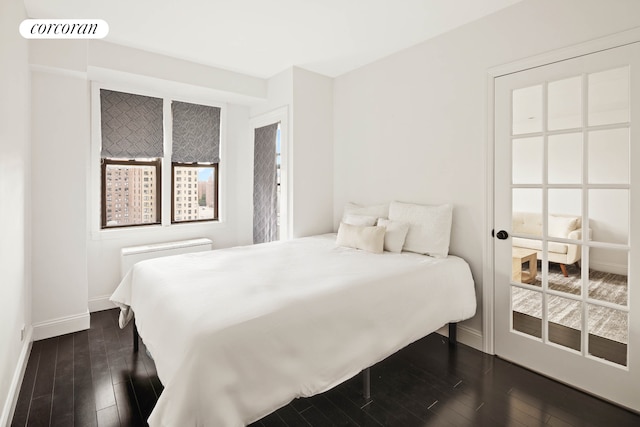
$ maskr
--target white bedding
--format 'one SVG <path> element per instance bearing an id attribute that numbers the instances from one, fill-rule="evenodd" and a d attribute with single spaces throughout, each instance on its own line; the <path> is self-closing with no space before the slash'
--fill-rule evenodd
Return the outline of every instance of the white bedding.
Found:
<path id="1" fill-rule="evenodd" d="M 474 286 L 468 263 L 454 256 L 441 259 L 410 253 L 371 254 L 360 250 L 336 247 L 334 234 L 294 240 L 167 257 L 140 262 L 127 275 L 111 297 L 120 307 L 134 310 L 138 330 L 155 361 L 159 378 L 165 387 L 148 421 L 151 426 L 241 426 L 257 420 L 299 396 L 310 396 L 327 390 L 449 322 L 472 318 L 476 309 Z"/>

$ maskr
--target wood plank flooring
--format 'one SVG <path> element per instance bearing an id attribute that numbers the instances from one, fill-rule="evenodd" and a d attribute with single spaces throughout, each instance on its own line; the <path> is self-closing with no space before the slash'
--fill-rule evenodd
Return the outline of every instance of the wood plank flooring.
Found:
<path id="1" fill-rule="evenodd" d="M 251 425 L 258 427 L 285 426 L 529 426 L 640 426 L 640 416 L 521 368 L 463 345 L 450 349 L 445 338 L 431 334 L 371 368 L 372 397 L 369 401 L 361 398 L 361 379 L 359 375 L 323 394 L 295 401 Z M 117 310 L 92 313 L 90 330 L 34 342 L 11 426 L 143 426 L 163 388 L 156 374 L 154 362 L 146 356 L 144 344 L 136 355 L 132 351 L 131 326 L 121 330 L 117 327 Z"/>

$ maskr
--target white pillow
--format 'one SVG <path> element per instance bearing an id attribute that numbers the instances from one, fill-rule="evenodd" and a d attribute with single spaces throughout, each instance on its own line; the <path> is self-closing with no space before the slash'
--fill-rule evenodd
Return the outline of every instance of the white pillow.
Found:
<path id="1" fill-rule="evenodd" d="M 376 218 L 388 218 L 389 210 L 389 204 L 384 204 L 368 206 L 363 206 L 353 203 L 347 203 L 344 208 L 343 213 L 342 221 L 344 222 L 346 215 L 350 214 L 355 215 L 372 216 Z"/>
<path id="2" fill-rule="evenodd" d="M 345 214 L 342 222 L 352 225 L 365 226 L 375 226 L 377 221 L 377 217 L 373 216 L 361 215 L 354 214 L 348 213 L 350 214 Z"/>
<path id="3" fill-rule="evenodd" d="M 389 219 L 396 221 L 402 221 L 411 224 L 404 243 L 403 250 L 428 255 L 439 258 L 448 256 L 452 218 L 452 206 L 448 204 L 436 206 L 431 206 L 397 202 L 392 202 L 389 211 Z"/>
<path id="4" fill-rule="evenodd" d="M 548 220 L 548 233 L 550 237 L 554 237 L 567 238 L 570 232 L 577 228 L 578 218 L 576 217 L 565 217 L 559 216 L 549 215 Z"/>
<path id="5" fill-rule="evenodd" d="M 347 247 L 359 249 L 374 253 L 382 253 L 384 245 L 385 227 L 367 226 L 360 226 L 352 225 L 341 222 L 339 227 L 336 241 L 337 245 Z"/>
<path id="6" fill-rule="evenodd" d="M 386 231 L 384 238 L 384 250 L 397 253 L 401 252 L 409 229 L 409 224 L 405 222 L 388 220 L 389 219 L 379 218 L 376 225 L 385 227 Z"/>

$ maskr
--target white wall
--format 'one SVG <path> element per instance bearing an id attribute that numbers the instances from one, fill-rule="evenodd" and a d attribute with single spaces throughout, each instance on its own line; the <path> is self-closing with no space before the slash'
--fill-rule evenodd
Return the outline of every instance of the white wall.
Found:
<path id="1" fill-rule="evenodd" d="M 30 90 L 27 41 L 21 38 L 16 27 L 26 16 L 22 2 L 14 0 L 0 2 L 0 95 L 0 174 L 0 299 L 2 306 L 0 313 L 0 426 L 8 425 L 20 385 L 22 371 L 28 356 L 29 336 L 21 341 L 21 329 L 26 325 L 28 336 L 31 314 L 30 258 L 30 134 Z"/>
<path id="2" fill-rule="evenodd" d="M 168 82 L 176 82 L 196 87 L 199 93 L 204 89 L 211 91 L 216 91 L 219 97 L 230 102 L 241 102 L 245 100 L 249 102 L 256 102 L 256 97 L 264 98 L 266 94 L 266 82 L 262 79 L 218 68 L 211 67 L 170 57 L 97 40 L 90 42 L 90 47 L 87 53 L 89 66 L 104 68 L 129 73 L 147 78 L 156 78 Z"/>
<path id="3" fill-rule="evenodd" d="M 333 79 L 299 68 L 293 68 L 293 144 L 291 152 L 293 169 L 293 238 L 325 233 L 333 231 L 332 217 L 333 203 Z"/>
<path id="4" fill-rule="evenodd" d="M 479 307 L 476 317 L 465 324 L 472 329 L 482 331 L 481 307 L 484 240 L 491 231 L 486 229 L 485 208 L 486 197 L 485 162 L 488 108 L 486 77 L 489 68 L 617 32 L 640 25 L 640 2 L 629 0 L 606 2 L 595 0 L 526 0 L 495 14 L 336 78 L 334 84 L 334 227 L 346 202 L 376 203 L 394 200 L 432 204 L 451 202 L 454 206 L 451 252 L 468 260 L 476 283 Z"/>
<path id="5" fill-rule="evenodd" d="M 284 106 L 291 106 L 293 103 L 293 66 L 273 76 L 267 80 L 267 96 L 263 101 L 252 107 L 251 112 L 251 117 L 256 117 L 266 113 L 268 113 Z"/>
<path id="6" fill-rule="evenodd" d="M 87 266 L 86 171 L 90 137 L 88 81 L 74 77 L 36 71 L 32 73 L 32 213 L 33 319 L 35 339 L 48 338 L 52 320 L 61 324 L 62 330 L 53 329 L 52 334 L 65 333 L 76 328 L 89 327 L 87 305 Z"/>

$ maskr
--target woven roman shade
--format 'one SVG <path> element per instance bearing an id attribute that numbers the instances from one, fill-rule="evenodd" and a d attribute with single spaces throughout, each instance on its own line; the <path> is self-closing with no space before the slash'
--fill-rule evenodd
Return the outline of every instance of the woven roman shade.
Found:
<path id="1" fill-rule="evenodd" d="M 121 158 L 126 159 L 163 157 L 163 99 L 102 89 L 100 90 L 102 143 L 101 158 Z"/>
<path id="2" fill-rule="evenodd" d="M 277 216 L 278 199 L 277 194 L 277 177 L 276 146 L 278 122 L 270 125 L 255 129 L 254 144 L 254 190 L 253 194 L 254 206 L 253 237 L 254 243 L 261 243 L 274 241 L 278 239 Z"/>
<path id="3" fill-rule="evenodd" d="M 212 163 L 219 163 L 220 129 L 220 108 L 183 102 L 173 101 L 172 106 L 173 128 L 172 137 L 173 143 L 172 162 L 187 163 L 201 162 Z"/>

